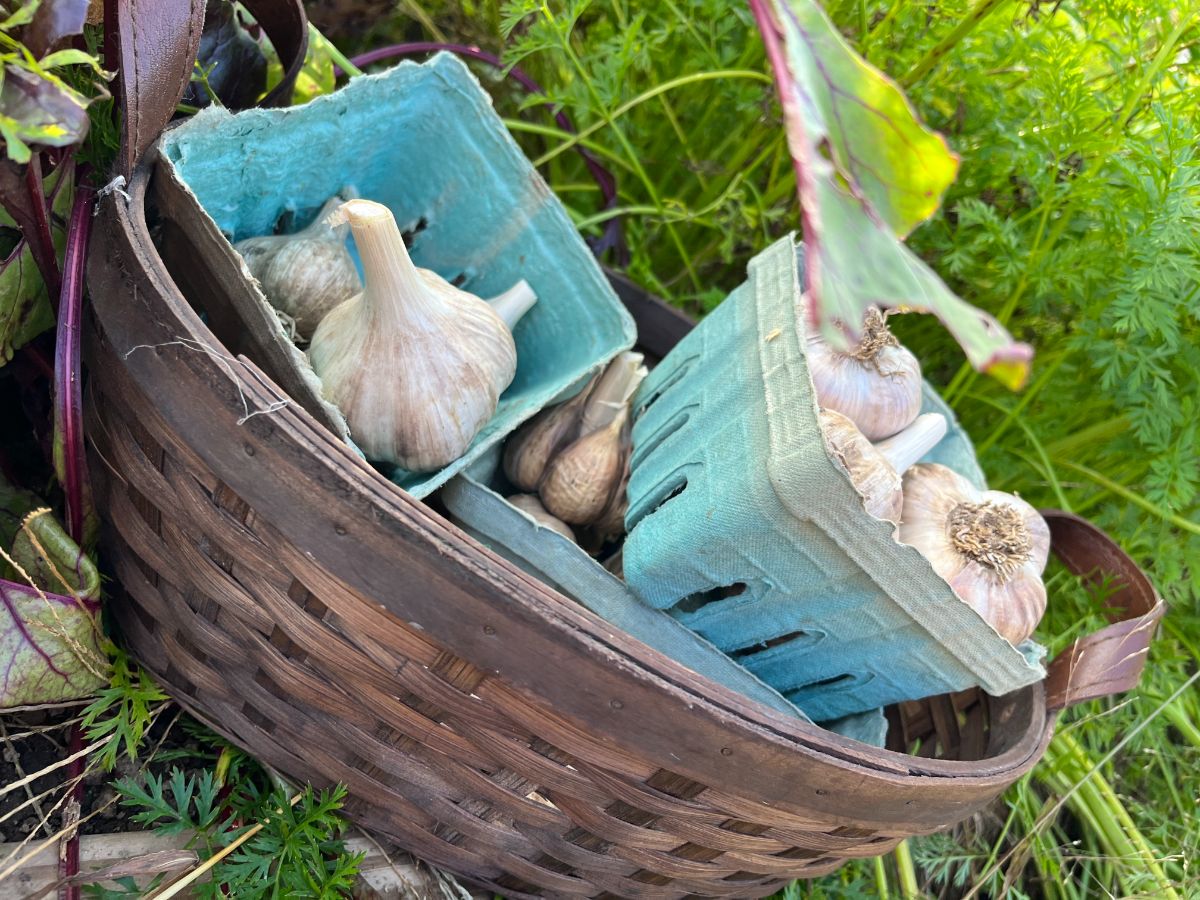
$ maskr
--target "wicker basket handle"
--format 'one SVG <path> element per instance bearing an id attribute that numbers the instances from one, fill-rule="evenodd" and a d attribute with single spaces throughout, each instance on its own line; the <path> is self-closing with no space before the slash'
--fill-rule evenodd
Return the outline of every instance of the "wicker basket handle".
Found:
<path id="1" fill-rule="evenodd" d="M 114 92 L 124 113 L 122 121 L 122 143 L 118 161 L 118 173 L 129 179 L 135 166 L 174 115 L 177 106 L 190 81 L 204 23 L 205 0 L 105 0 L 105 19 L 116 24 L 120 78 Z M 276 105 L 286 102 L 305 59 L 307 48 L 307 22 L 301 0 L 244 0 L 244 4 L 270 38 L 285 69 L 281 82 L 261 100 L 263 105 Z"/>
<path id="2" fill-rule="evenodd" d="M 1139 681 L 1156 626 L 1167 609 L 1146 574 L 1102 529 L 1075 515 L 1058 510 L 1041 510 L 1050 528 L 1053 551 L 1072 572 L 1096 584 L 1106 577 L 1114 579 L 1117 589 L 1108 599 L 1113 624 L 1080 638 L 1055 658 L 1049 666 L 1045 686 L 1048 710 L 1060 710 L 1084 701 L 1133 689 Z"/>

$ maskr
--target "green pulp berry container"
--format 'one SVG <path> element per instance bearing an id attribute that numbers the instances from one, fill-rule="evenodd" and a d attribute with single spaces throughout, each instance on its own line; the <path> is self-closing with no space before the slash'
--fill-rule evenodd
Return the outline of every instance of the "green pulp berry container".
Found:
<path id="1" fill-rule="evenodd" d="M 573 388 L 634 342 L 635 327 L 563 207 L 510 136 L 478 82 L 457 58 L 441 53 L 425 64 L 404 62 L 384 73 L 354 78 L 346 87 L 298 107 L 235 113 L 209 107 L 163 136 L 160 159 L 197 198 L 198 204 L 232 243 L 256 235 L 298 230 L 309 222 L 329 196 L 346 191 L 386 204 L 409 235 L 414 262 L 483 297 L 493 296 L 525 278 L 539 299 L 515 328 L 518 368 L 495 413 L 463 457 L 438 472 L 424 473 L 386 469 L 396 484 L 423 498 L 494 446 L 544 406 Z"/>
<path id="2" fill-rule="evenodd" d="M 438 495 L 453 519 L 476 539 L 532 575 L 546 582 L 622 631 L 661 652 L 695 672 L 779 712 L 811 721 L 804 713 L 759 678 L 671 616 L 640 601 L 624 583 L 569 539 L 537 523 L 531 516 L 510 504 L 496 489 L 504 478 L 498 474 L 499 453 L 490 452 L 448 483 Z M 878 746 L 884 745 L 887 725 L 882 709 L 873 710 L 820 723 L 822 727 L 848 737 Z"/>
<path id="3" fill-rule="evenodd" d="M 818 423 L 818 410 L 805 359 L 805 320 L 800 308 L 802 253 L 788 236 L 751 261 L 748 280 L 695 328 L 651 373 L 636 396 L 624 570 L 627 583 L 647 604 L 663 610 L 731 656 L 816 720 L 832 719 L 896 702 L 979 686 L 992 695 L 1004 694 L 1043 678 L 1040 648 L 1028 641 L 1016 649 L 958 597 L 916 549 L 896 543 L 893 524 L 870 517 L 844 469 L 828 453 Z M 944 403 L 926 386 L 923 411 L 945 414 L 950 432 L 926 459 L 943 463 L 983 487 L 971 444 Z"/>

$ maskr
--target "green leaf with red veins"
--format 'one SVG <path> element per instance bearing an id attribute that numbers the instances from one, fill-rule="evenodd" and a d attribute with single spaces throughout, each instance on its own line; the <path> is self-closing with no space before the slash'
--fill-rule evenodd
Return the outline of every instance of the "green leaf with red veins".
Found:
<path id="1" fill-rule="evenodd" d="M 10 361 L 16 350 L 56 323 L 41 274 L 35 262 L 29 242 L 21 236 L 19 224 L 0 207 L 0 234 L 17 238 L 6 253 L 0 253 L 0 368 Z M 65 245 L 65 231 L 63 224 L 70 210 L 73 197 L 73 177 L 63 177 L 70 167 L 60 167 L 47 177 L 43 186 L 52 201 L 51 234 L 57 253 L 61 254 Z"/>
<path id="2" fill-rule="evenodd" d="M 13 548 L 0 558 L 0 711 L 17 706 L 49 703 L 85 697 L 101 687 L 109 666 L 100 648 L 101 638 L 97 620 L 99 608 L 99 574 L 92 563 L 48 511 L 29 515 L 42 504 L 35 494 L 8 486 L 0 477 L 0 548 Z"/>
<path id="3" fill-rule="evenodd" d="M 3 75 L 3 84 L 0 88 L 0 134 L 4 138 L 9 158 L 19 163 L 27 163 L 31 155 L 30 144 L 43 146 L 64 147 L 81 143 L 90 125 L 87 111 L 88 99 L 52 76 L 35 74 L 13 65 L 6 65 Z"/>
<path id="4" fill-rule="evenodd" d="M 765 42 L 780 93 L 789 144 L 797 172 L 806 254 L 805 311 L 809 322 L 835 346 L 847 348 L 857 337 L 868 306 L 908 307 L 937 315 L 963 348 L 972 364 L 1015 389 L 1027 379 L 1032 350 L 1015 341 L 993 317 L 968 305 L 946 287 L 937 275 L 903 244 L 903 237 L 937 210 L 943 193 L 957 173 L 958 161 L 941 136 L 924 127 L 897 85 L 854 53 L 814 0 L 750 0 Z"/>
<path id="5" fill-rule="evenodd" d="M 10 581 L 0 580 L 0 711 L 14 707 L 59 702 L 89 696 L 104 684 L 107 664 L 99 648 L 96 618 L 98 605 L 93 602 L 35 590 Z"/>

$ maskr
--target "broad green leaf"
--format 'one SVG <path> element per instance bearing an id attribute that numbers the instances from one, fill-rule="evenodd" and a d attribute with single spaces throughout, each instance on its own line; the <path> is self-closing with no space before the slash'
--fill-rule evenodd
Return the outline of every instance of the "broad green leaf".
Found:
<path id="1" fill-rule="evenodd" d="M 8 146 L 8 156 L 16 162 L 27 162 L 29 158 L 29 144 L 62 147 L 81 142 L 88 131 L 87 99 L 55 78 L 42 76 L 10 64 L 6 69 L 3 85 L 0 89 L 0 131 Z"/>
<path id="2" fill-rule="evenodd" d="M 98 625 L 99 575 L 92 562 L 71 540 L 48 510 L 37 509 L 41 502 L 34 494 L 10 487 L 0 479 L 0 575 L 0 658 L 6 662 L 0 670 L 0 710 L 18 706 L 48 703 L 88 696 L 100 687 L 107 677 L 108 663 L 100 648 L 101 637 Z"/>
<path id="3" fill-rule="evenodd" d="M 776 76 L 799 187 L 806 254 L 806 313 L 810 322 L 835 346 L 849 347 L 869 306 L 905 307 L 936 314 L 956 338 L 975 367 L 992 373 L 1012 389 L 1023 385 L 1033 353 L 1027 345 L 1016 343 L 994 318 L 959 299 L 901 240 L 910 231 L 936 211 L 943 193 L 956 174 L 958 162 L 941 137 L 921 124 L 903 94 L 892 81 L 857 56 L 832 26 L 815 0 L 751 0 Z"/>
<path id="4" fill-rule="evenodd" d="M 6 661 L 0 673 L 0 710 L 21 706 L 58 702 L 89 696 L 104 684 L 107 664 L 99 649 L 96 605 L 75 598 L 44 592 L 10 581 L 0 580 L 0 657 Z"/>
<path id="5" fill-rule="evenodd" d="M 318 96 L 330 93 L 336 88 L 336 81 L 333 57 L 330 52 L 330 43 L 317 31 L 311 28 L 307 54 L 303 66 L 298 74 L 293 93 L 293 105 L 307 102 Z"/>
<path id="6" fill-rule="evenodd" d="M 98 602 L 100 594 L 100 578 L 95 566 L 47 509 L 39 509 L 31 512 L 25 519 L 13 542 L 11 556 L 25 574 L 41 589 Z"/>
<path id="7" fill-rule="evenodd" d="M 0 262 L 0 368 L 13 358 L 15 351 L 56 323 L 42 278 L 33 259 L 28 243 L 22 239 L 9 257 Z"/>
<path id="8" fill-rule="evenodd" d="M 16 350 L 56 323 L 41 275 L 35 263 L 28 242 L 21 238 L 8 255 L 0 260 L 0 368 L 11 359 Z M 46 179 L 44 187 L 53 197 L 52 237 L 57 251 L 60 255 L 65 245 L 65 233 L 58 223 L 66 219 L 73 198 L 73 181 L 69 179 L 60 186 L 59 181 L 65 169 L 59 168 Z M 0 208 L 0 228 L 19 233 L 17 223 Z"/>

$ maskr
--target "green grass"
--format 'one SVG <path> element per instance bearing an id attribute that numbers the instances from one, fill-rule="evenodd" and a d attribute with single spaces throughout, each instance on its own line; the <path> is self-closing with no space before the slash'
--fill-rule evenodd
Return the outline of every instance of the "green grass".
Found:
<path id="1" fill-rule="evenodd" d="M 1089 704 L 1065 714 L 1044 761 L 990 810 L 949 834 L 914 840 L 886 860 L 857 863 L 822 881 L 789 889 L 789 897 L 1192 897 L 1200 892 L 1192 860 L 1200 855 L 1196 808 L 1200 787 L 1200 619 L 1196 612 L 1200 577 L 1200 383 L 1200 113 L 1200 6 L 1168 0 L 1040 3 L 954 0 L 895 3 L 831 0 L 828 12 L 862 54 L 904 84 L 917 108 L 962 157 L 961 173 L 939 214 L 909 240 L 962 297 L 994 314 L 1039 351 L 1029 388 L 1017 395 L 972 372 L 938 324 L 914 317 L 898 326 L 974 437 L 991 483 L 1039 504 L 1071 509 L 1103 525 L 1144 564 L 1173 608 L 1138 693 Z M 531 70 L 579 126 L 583 139 L 563 135 L 540 110 L 493 81 L 498 108 L 584 230 L 596 234 L 608 215 L 571 147 L 579 139 L 617 173 L 634 278 L 684 307 L 703 312 L 740 281 L 748 257 L 798 224 L 793 177 L 774 96 L 758 74 L 767 70 L 746 6 L 735 0 L 514 2 L 428 6 L 429 20 L 450 39 L 476 42 Z M 1060 571 L 1051 577 L 1051 607 L 1040 635 L 1053 651 L 1101 623 L 1100 601 Z M 411 38 L 430 36 L 421 24 L 396 16 L 393 31 Z"/>

